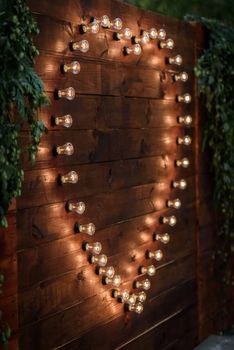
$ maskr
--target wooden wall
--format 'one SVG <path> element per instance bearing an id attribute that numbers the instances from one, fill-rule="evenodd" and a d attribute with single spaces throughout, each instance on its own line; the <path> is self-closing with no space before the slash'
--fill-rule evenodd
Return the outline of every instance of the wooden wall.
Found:
<path id="1" fill-rule="evenodd" d="M 42 1 L 29 0 L 28 3 L 34 13 L 40 28 L 40 34 L 35 41 L 41 53 L 36 63 L 36 70 L 43 79 L 51 104 L 42 111 L 40 116 L 50 131 L 42 138 L 36 163 L 32 165 L 25 156 L 22 161 L 25 171 L 25 178 L 22 197 L 17 201 L 17 229 L 19 346 L 20 350 L 75 349 L 167 349 L 190 350 L 203 337 L 214 330 L 213 321 L 216 315 L 213 309 L 214 300 L 209 300 L 211 311 L 206 306 L 209 287 L 206 283 L 207 269 L 211 269 L 213 242 L 212 212 L 208 201 L 211 197 L 206 174 L 207 170 L 200 170 L 201 157 L 199 151 L 200 126 L 199 109 L 195 93 L 196 84 L 193 74 L 194 62 L 203 43 L 198 40 L 196 26 L 147 12 L 119 2 L 110 0 L 83 1 L 73 0 Z M 87 260 L 87 255 L 81 248 L 85 235 L 74 234 L 74 224 L 78 219 L 82 223 L 94 222 L 98 230 L 92 240 L 101 242 L 110 262 L 122 276 L 125 288 L 131 288 L 134 277 L 138 275 L 138 266 L 145 263 L 145 249 L 159 247 L 163 249 L 164 257 L 157 265 L 157 272 L 141 315 L 123 312 L 123 306 L 111 297 L 111 288 L 103 285 Z M 175 67 L 165 64 L 165 58 L 173 54 L 169 50 L 159 50 L 155 41 L 146 46 L 141 56 L 123 56 L 122 49 L 124 42 L 113 41 L 111 31 L 102 30 L 96 35 L 88 34 L 80 35 L 78 30 L 82 16 L 99 16 L 106 14 L 111 18 L 121 17 L 125 27 L 131 27 L 135 33 L 151 27 L 164 28 L 176 44 L 173 55 L 179 53 L 184 57 L 183 69 L 190 75 L 188 83 L 173 83 L 172 74 Z M 167 229 L 171 234 L 171 242 L 166 247 L 152 242 L 152 232 L 165 232 L 165 228 L 157 222 L 163 214 L 176 214 L 178 221 L 177 227 Z M 193 127 L 186 132 L 193 137 L 192 147 L 176 146 L 176 136 L 185 134 L 185 129 L 177 124 L 177 116 L 189 113 L 194 117 Z M 85 201 L 87 210 L 80 218 L 65 211 L 65 202 L 72 199 Z M 74 101 L 54 100 L 53 95 L 54 89 L 73 86 L 78 94 Z M 73 61 L 74 57 L 81 63 L 81 71 L 78 76 L 64 75 L 59 71 L 61 63 Z M 74 124 L 70 129 L 51 126 L 51 116 L 67 114 L 73 115 Z M 90 42 L 90 50 L 87 54 L 69 52 L 69 42 L 84 38 Z M 69 141 L 73 143 L 76 152 L 70 157 L 53 155 L 52 148 Z M 79 172 L 78 184 L 61 186 L 57 181 L 58 176 L 71 170 Z M 177 197 L 181 199 L 183 208 L 178 211 L 166 209 L 165 200 Z M 184 191 L 172 189 L 170 185 L 171 181 L 182 177 L 187 179 L 188 189 Z M 175 94 L 190 92 L 194 98 L 190 105 L 176 103 Z M 187 155 L 192 163 L 188 169 L 175 168 L 173 160 Z M 22 135 L 23 143 L 27 143 L 27 130 Z M 213 282 L 215 276 L 209 275 Z"/>

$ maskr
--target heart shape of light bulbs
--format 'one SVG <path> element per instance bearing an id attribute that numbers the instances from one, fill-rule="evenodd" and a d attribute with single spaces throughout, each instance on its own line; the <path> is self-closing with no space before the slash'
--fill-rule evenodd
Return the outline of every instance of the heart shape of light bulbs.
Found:
<path id="1" fill-rule="evenodd" d="M 143 304 L 146 299 L 146 291 L 151 287 L 150 277 L 155 275 L 156 269 L 155 265 L 139 266 L 139 272 L 147 277 L 142 280 L 133 280 L 134 291 L 121 288 L 121 276 L 117 274 L 113 266 L 107 266 L 108 259 L 106 255 L 102 253 L 102 246 L 100 242 L 83 242 L 83 249 L 89 253 L 89 262 L 96 266 L 95 271 L 102 277 L 102 283 L 113 287 L 112 294 L 117 301 L 123 303 L 126 310 L 135 312 L 139 314 L 143 311 Z M 129 28 L 122 29 L 122 21 L 119 17 L 111 21 L 108 16 L 105 15 L 100 18 L 91 18 L 89 23 L 82 23 L 80 26 L 80 33 L 86 33 L 97 34 L 101 28 L 113 31 L 113 39 L 118 41 L 122 39 L 130 41 L 130 46 L 123 46 L 123 55 L 141 55 L 143 51 L 144 46 L 150 42 L 156 40 L 160 49 L 167 49 L 172 50 L 174 47 L 174 42 L 171 38 L 166 38 L 166 31 L 163 29 L 150 28 L 149 30 L 142 30 L 140 36 L 135 36 Z M 95 235 L 95 225 L 92 223 L 84 224 L 75 223 L 75 232 L 91 236 Z M 62 71 L 67 74 L 71 73 L 75 75 L 80 72 L 81 67 L 79 61 L 75 61 L 62 65 Z M 85 210 L 85 203 L 69 201 L 66 205 L 66 209 L 79 215 L 83 214 Z M 86 39 L 70 43 L 70 49 L 73 51 L 79 51 L 86 53 L 89 49 L 89 43 Z M 58 98 L 64 98 L 71 100 L 75 98 L 76 94 L 72 86 L 62 90 L 57 90 L 56 94 Z M 69 183 L 74 185 L 78 180 L 78 175 L 74 170 L 68 173 L 60 176 L 61 184 Z M 69 142 L 61 146 L 57 146 L 56 151 L 58 155 L 72 155 L 74 152 L 74 146 Z M 60 125 L 68 128 L 72 126 L 72 118 L 69 114 L 61 117 L 56 117 L 54 121 L 56 125 Z M 153 251 L 146 251 L 147 258 L 157 262 L 163 258 L 163 253 L 161 249 Z M 164 216 L 160 218 L 161 224 L 172 226 L 176 225 L 177 220 L 175 215 L 170 216 Z M 154 234 L 153 239 L 166 245 L 170 241 L 170 237 L 167 232 L 162 234 Z M 192 118 L 189 114 L 184 116 L 179 116 L 177 120 L 179 124 L 189 127 L 192 123 Z M 181 55 L 177 55 L 166 59 L 167 64 L 180 66 L 183 62 Z M 166 206 L 170 208 L 178 209 L 182 206 L 179 198 L 166 200 Z M 176 141 L 178 145 L 190 146 L 192 140 L 190 136 L 186 135 L 183 137 L 178 137 Z M 191 103 L 191 95 L 187 93 L 175 96 L 178 103 Z M 185 83 L 188 79 L 188 74 L 184 72 L 173 74 L 173 78 L 175 82 L 180 81 Z M 187 186 L 187 182 L 183 179 L 172 181 L 172 187 L 184 190 Z M 175 166 L 186 168 L 189 166 L 189 159 L 185 157 L 175 161 Z"/>

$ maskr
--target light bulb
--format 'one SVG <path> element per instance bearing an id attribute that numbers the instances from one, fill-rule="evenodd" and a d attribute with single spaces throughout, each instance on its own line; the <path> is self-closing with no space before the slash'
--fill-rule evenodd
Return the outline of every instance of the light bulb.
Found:
<path id="1" fill-rule="evenodd" d="M 72 144 L 68 142 L 63 145 L 59 146 L 56 147 L 56 153 L 59 155 L 73 155 L 74 151 L 74 148 Z"/>
<path id="2" fill-rule="evenodd" d="M 70 72 L 76 75 L 77 74 L 80 72 L 80 63 L 77 61 L 73 61 L 73 62 L 65 64 L 62 65 L 62 69 L 64 73 Z"/>
<path id="3" fill-rule="evenodd" d="M 130 305 L 134 305 L 136 302 L 137 301 L 137 297 L 135 293 L 133 293 L 129 295 L 128 304 Z"/>
<path id="4" fill-rule="evenodd" d="M 76 184 L 78 181 L 78 174 L 74 171 L 72 171 L 66 174 L 61 176 L 61 183 L 63 184 L 67 183 Z"/>
<path id="5" fill-rule="evenodd" d="M 115 289 L 113 292 L 113 294 L 114 298 L 118 299 L 121 303 L 128 301 L 129 299 L 130 294 L 128 290 L 124 289 L 124 290 Z"/>
<path id="6" fill-rule="evenodd" d="M 102 275 L 109 278 L 113 278 L 115 274 L 115 270 L 113 266 L 109 266 L 107 267 L 100 267 L 98 270 L 98 274 L 101 275 Z"/>
<path id="7" fill-rule="evenodd" d="M 179 167 L 188 168 L 190 163 L 189 159 L 185 157 L 179 160 L 176 160 L 176 166 Z"/>
<path id="8" fill-rule="evenodd" d="M 180 146 L 182 144 L 188 146 L 191 144 L 192 140 L 190 136 L 186 135 L 183 137 L 179 137 L 177 138 L 177 142 Z"/>
<path id="9" fill-rule="evenodd" d="M 160 45 L 159 43 L 160 48 L 173 49 L 174 47 L 174 41 L 172 39 L 168 39 L 165 41 L 160 41 Z"/>
<path id="10" fill-rule="evenodd" d="M 154 239 L 155 237 L 155 240 L 159 241 L 165 244 L 166 244 L 170 241 L 170 237 L 168 233 L 163 233 L 165 234 L 155 234 Z"/>
<path id="11" fill-rule="evenodd" d="M 109 28 L 110 26 L 110 20 L 108 16 L 107 15 L 103 15 L 101 18 L 100 22 L 102 27 L 105 28 Z"/>
<path id="12" fill-rule="evenodd" d="M 100 242 L 96 242 L 92 243 L 85 243 L 84 249 L 87 251 L 88 251 L 94 254 L 99 255 L 102 249 L 102 246 Z"/>
<path id="13" fill-rule="evenodd" d="M 133 311 L 137 313 L 138 314 L 142 313 L 143 311 L 143 305 L 141 303 L 137 303 L 132 305 L 132 304 L 127 303 L 127 307 L 129 311 Z"/>
<path id="14" fill-rule="evenodd" d="M 175 209 L 179 209 L 181 206 L 181 202 L 179 198 L 177 198 L 173 200 L 167 200 L 167 206 L 170 207 L 174 208 Z"/>
<path id="15" fill-rule="evenodd" d="M 68 114 L 60 117 L 55 117 L 55 119 L 54 120 L 56 125 L 63 126 L 67 128 L 71 127 L 71 126 L 73 122 L 72 116 Z"/>
<path id="16" fill-rule="evenodd" d="M 174 188 L 178 188 L 182 190 L 186 189 L 187 185 L 187 184 L 186 180 L 182 179 L 175 181 L 172 182 L 172 187 Z"/>
<path id="17" fill-rule="evenodd" d="M 157 250 L 155 251 L 148 251 L 148 258 L 153 258 L 157 261 L 159 261 L 163 258 L 163 254 L 161 250 Z"/>
<path id="18" fill-rule="evenodd" d="M 135 294 L 136 296 L 137 301 L 142 303 L 145 302 L 147 297 L 145 292 L 144 291 L 140 291 L 140 292 Z"/>
<path id="19" fill-rule="evenodd" d="M 119 275 L 115 275 L 111 278 L 107 277 L 106 276 L 104 280 L 105 284 L 111 284 L 115 287 L 119 287 L 121 283 L 121 277 Z"/>
<path id="20" fill-rule="evenodd" d="M 89 32 L 93 34 L 97 34 L 99 31 L 99 24 L 97 20 L 96 22 L 95 18 L 91 23 L 87 25 L 88 24 L 81 24 L 80 29 L 82 34 L 83 33 L 87 33 Z"/>
<path id="21" fill-rule="evenodd" d="M 58 90 L 57 94 L 59 98 L 65 98 L 69 100 L 73 100 L 75 97 L 75 91 L 73 87 L 69 87 L 65 89 Z"/>
<path id="22" fill-rule="evenodd" d="M 158 39 L 161 40 L 165 40 L 166 36 L 166 31 L 163 29 L 159 29 L 158 34 Z"/>
<path id="23" fill-rule="evenodd" d="M 111 23 L 111 26 L 113 26 L 113 28 L 117 30 L 121 30 L 122 28 L 122 24 L 123 24 L 121 19 L 119 18 L 115 18 L 113 21 L 113 23 Z"/>
<path id="24" fill-rule="evenodd" d="M 192 99 L 190 94 L 186 93 L 183 95 L 178 95 L 177 97 L 177 101 L 179 102 L 190 103 Z"/>
<path id="25" fill-rule="evenodd" d="M 89 42 L 86 40 L 82 40 L 78 42 L 73 42 L 71 46 L 72 48 L 72 50 L 76 51 L 78 50 L 84 53 L 86 53 L 89 49 Z"/>
<path id="26" fill-rule="evenodd" d="M 67 203 L 67 207 L 68 211 L 71 211 L 81 215 L 82 214 L 84 213 L 85 209 L 85 203 L 83 202 L 74 202 L 70 201 Z"/>
<path id="27" fill-rule="evenodd" d="M 168 60 L 169 64 L 174 64 L 178 66 L 180 66 L 182 64 L 183 60 L 181 55 L 177 55 L 173 57 L 169 57 Z"/>
<path id="28" fill-rule="evenodd" d="M 179 81 L 186 82 L 188 79 L 188 74 L 185 72 L 181 72 L 177 74 L 176 75 L 175 73 L 173 77 L 175 81 Z"/>
<path id="29" fill-rule="evenodd" d="M 86 224 L 84 225 L 77 223 L 75 225 L 75 232 L 81 233 L 85 233 L 91 236 L 95 234 L 95 229 L 96 231 L 95 225 L 92 223 Z"/>
<path id="30" fill-rule="evenodd" d="M 150 39 L 156 39 L 158 37 L 158 33 L 156 29 L 155 28 L 151 28 L 149 31 L 149 35 Z"/>
<path id="31" fill-rule="evenodd" d="M 149 43 L 150 39 L 149 33 L 145 31 L 142 31 L 142 33 L 141 37 L 138 37 L 134 36 L 133 39 L 133 43 L 136 44 L 140 44 L 138 43 L 145 44 Z"/>
<path id="32" fill-rule="evenodd" d="M 142 266 L 140 269 L 140 273 L 143 274 L 147 274 L 149 276 L 154 276 L 156 272 L 156 269 L 154 265 L 151 265 L 147 267 Z"/>
<path id="33" fill-rule="evenodd" d="M 135 287 L 138 288 L 142 288 L 144 290 L 149 290 L 151 286 L 151 283 L 149 279 L 147 279 L 140 281 L 136 281 L 135 283 Z"/>
<path id="34" fill-rule="evenodd" d="M 91 263 L 93 264 L 97 264 L 99 266 L 104 267 L 107 263 L 107 256 L 103 254 L 99 255 L 93 255 L 91 258 Z"/>
<path id="35" fill-rule="evenodd" d="M 177 222 L 177 220 L 175 216 L 169 216 L 167 217 L 162 217 L 161 219 L 161 223 L 166 224 L 168 224 L 170 226 L 175 226 Z"/>
<path id="36" fill-rule="evenodd" d="M 192 124 L 192 120 L 193 121 L 191 116 L 190 115 L 186 115 L 184 116 L 179 116 L 178 119 L 177 118 L 179 124 L 182 124 L 186 126 L 190 126 Z"/>
<path id="37" fill-rule="evenodd" d="M 131 47 L 126 47 L 125 45 L 124 50 L 125 54 L 130 55 L 132 53 L 136 55 L 140 55 L 141 53 L 141 46 L 138 44 L 134 44 L 136 45 L 132 45 L 134 46 L 130 48 Z"/>
<path id="38" fill-rule="evenodd" d="M 114 39 L 117 40 L 121 40 L 122 38 L 125 39 L 131 39 L 132 35 L 132 33 L 131 29 L 127 28 L 125 28 L 122 33 L 116 32 L 114 34 Z"/>

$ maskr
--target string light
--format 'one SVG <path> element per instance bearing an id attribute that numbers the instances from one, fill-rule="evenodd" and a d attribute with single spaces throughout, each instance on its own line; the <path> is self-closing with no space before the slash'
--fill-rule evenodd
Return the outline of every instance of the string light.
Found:
<path id="1" fill-rule="evenodd" d="M 75 75 L 79 73 L 80 71 L 80 63 L 77 61 L 73 61 L 73 62 L 65 64 L 62 65 L 62 71 L 65 73 L 70 72 L 74 74 Z"/>
<path id="2" fill-rule="evenodd" d="M 183 145 L 181 144 L 188 146 L 191 144 L 192 140 L 190 136 L 186 135 L 183 137 L 179 137 L 177 138 L 177 142 L 179 145 Z"/>
<path id="3" fill-rule="evenodd" d="M 123 290 L 115 289 L 113 292 L 114 299 L 115 297 L 119 302 L 123 303 L 129 300 L 130 295 L 129 291 L 125 289 Z"/>
<path id="4" fill-rule="evenodd" d="M 140 269 L 140 273 L 143 274 L 147 274 L 149 276 L 154 276 L 156 272 L 156 269 L 154 265 L 151 265 L 147 267 L 141 266 Z"/>
<path id="5" fill-rule="evenodd" d="M 60 177 L 62 185 L 63 184 L 67 183 L 76 184 L 78 181 L 78 174 L 74 171 L 70 171 L 70 172 L 64 175 L 63 175 Z"/>
<path id="6" fill-rule="evenodd" d="M 183 116 L 179 116 L 177 119 L 179 124 L 182 124 L 186 126 L 190 126 L 192 124 L 192 120 L 193 121 L 191 116 L 190 115 L 187 115 Z"/>
<path id="7" fill-rule="evenodd" d="M 78 41 L 71 43 L 71 49 L 74 51 L 81 51 L 82 53 L 86 53 L 89 49 L 89 42 L 86 40 L 83 40 L 79 41 L 78 43 Z"/>
<path id="8" fill-rule="evenodd" d="M 188 168 L 190 163 L 188 158 L 185 157 L 179 160 L 175 160 L 177 161 L 175 162 L 177 167 L 179 167 Z"/>
<path id="9" fill-rule="evenodd" d="M 168 59 L 168 63 L 170 64 L 174 64 L 178 66 L 180 66 L 182 64 L 183 60 L 181 55 L 177 55 L 173 57 L 169 57 Z"/>
<path id="10" fill-rule="evenodd" d="M 59 155 L 73 155 L 74 151 L 74 149 L 73 145 L 69 142 L 68 142 L 63 145 L 59 146 L 56 147 L 56 153 Z"/>
<path id="11" fill-rule="evenodd" d="M 73 87 L 69 87 L 65 89 L 58 90 L 57 94 L 58 98 L 66 98 L 68 100 L 73 100 L 75 97 L 75 91 Z"/>
<path id="12" fill-rule="evenodd" d="M 128 302 L 126 302 L 130 305 L 134 305 L 136 303 L 137 299 L 137 297 L 135 293 L 131 293 L 129 296 Z"/>
<path id="13" fill-rule="evenodd" d="M 115 32 L 113 36 L 115 40 L 127 39 L 128 40 L 132 38 L 132 33 L 131 29 L 127 28 L 125 28 L 122 33 L 116 32 Z"/>
<path id="14" fill-rule="evenodd" d="M 88 24 L 81 24 L 80 27 L 80 31 L 82 34 L 87 33 L 97 34 L 99 31 L 99 27 L 100 29 L 99 23 L 95 20 L 90 23 Z"/>
<path id="15" fill-rule="evenodd" d="M 81 215 L 82 214 L 85 212 L 85 203 L 81 201 L 79 202 L 74 202 L 70 201 L 67 203 L 67 207 L 68 211 L 73 212 L 74 212 Z"/>
<path id="16" fill-rule="evenodd" d="M 165 234 L 156 234 L 154 235 L 154 239 L 161 242 L 165 244 L 169 243 L 170 239 L 170 237 L 168 233 L 163 233 Z"/>
<path id="17" fill-rule="evenodd" d="M 175 81 L 179 81 L 186 82 L 188 79 L 188 74 L 185 72 L 179 72 L 181 73 L 174 74 L 173 77 Z"/>
<path id="18" fill-rule="evenodd" d="M 167 49 L 171 49 L 170 50 L 174 48 L 174 41 L 172 39 L 168 39 L 165 41 L 160 41 L 159 46 L 160 48 L 165 49 L 163 48 Z"/>
<path id="19" fill-rule="evenodd" d="M 124 49 L 124 54 L 129 55 L 132 53 L 136 55 L 140 55 L 142 50 L 141 51 L 141 46 L 138 44 L 136 44 L 131 47 L 129 47 L 125 46 Z"/>
<path id="20" fill-rule="evenodd" d="M 156 29 L 157 28 L 150 28 L 149 32 L 148 32 L 150 39 L 154 40 L 155 39 L 158 37 L 158 33 Z"/>
<path id="21" fill-rule="evenodd" d="M 136 44 L 142 43 L 140 44 L 145 44 L 149 43 L 150 40 L 150 36 L 148 32 L 144 31 L 143 30 L 142 35 L 143 36 L 139 37 L 134 36 L 133 39 L 133 43 Z"/>
<path id="22" fill-rule="evenodd" d="M 137 314 L 141 314 L 143 311 L 143 305 L 141 303 L 131 304 L 127 303 L 127 305 L 126 303 L 128 311 L 133 311 L 137 313 Z"/>
<path id="23" fill-rule="evenodd" d="M 88 251 L 94 254 L 99 255 L 101 253 L 102 247 L 101 243 L 100 242 L 96 242 L 94 243 L 85 243 L 84 248 L 84 250 Z"/>
<path id="24" fill-rule="evenodd" d="M 145 292 L 144 291 L 140 291 L 140 292 L 135 294 L 136 298 L 137 301 L 142 303 L 145 302 L 147 297 Z"/>
<path id="25" fill-rule="evenodd" d="M 90 260 L 92 264 L 97 264 L 99 266 L 104 267 L 107 263 L 107 256 L 104 254 L 100 254 L 102 255 L 92 255 Z"/>
<path id="26" fill-rule="evenodd" d="M 95 234 L 96 229 L 94 224 L 93 223 L 89 223 L 84 225 L 77 223 L 75 225 L 75 232 L 78 233 L 85 233 L 91 236 Z"/>
<path id="27" fill-rule="evenodd" d="M 161 261 L 163 257 L 163 254 L 161 250 L 157 250 L 155 251 L 148 251 L 147 253 L 147 257 L 149 258 L 153 258 L 157 261 Z"/>
<path id="28" fill-rule="evenodd" d="M 191 102 L 192 99 L 190 94 L 188 93 L 183 94 L 185 95 L 178 95 L 177 97 L 177 101 L 180 102 L 186 103 L 186 104 Z"/>
<path id="29" fill-rule="evenodd" d="M 177 198 L 173 200 L 167 200 L 167 207 L 171 207 L 175 209 L 179 209 L 181 206 L 181 202 L 179 198 Z"/>
<path id="30" fill-rule="evenodd" d="M 151 286 L 151 283 L 149 279 L 144 279 L 146 280 L 139 281 L 135 281 L 135 286 L 138 290 L 138 288 L 142 288 L 144 290 L 149 290 Z"/>
<path id="31" fill-rule="evenodd" d="M 170 226 L 175 226 L 177 222 L 177 220 L 175 216 L 170 216 L 166 217 L 161 217 L 161 223 L 166 224 L 168 224 Z"/>
<path id="32" fill-rule="evenodd" d="M 104 278 L 104 283 L 106 284 L 110 284 L 117 288 L 120 286 L 121 282 L 121 277 L 119 275 L 115 275 L 111 278 L 107 277 Z"/>
<path id="33" fill-rule="evenodd" d="M 102 275 L 109 278 L 113 278 L 113 277 L 115 274 L 115 270 L 113 266 L 109 266 L 107 267 L 99 267 L 98 272 L 99 275 Z"/>
<path id="34" fill-rule="evenodd" d="M 159 29 L 158 34 L 158 39 L 161 40 L 165 40 L 166 36 L 166 31 L 163 29 Z"/>
<path id="35" fill-rule="evenodd" d="M 174 188 L 178 188 L 182 190 L 186 189 L 187 185 L 187 184 L 186 180 L 182 179 L 175 181 L 172 182 L 172 187 Z"/>
<path id="36" fill-rule="evenodd" d="M 101 27 L 105 28 L 103 29 L 108 29 L 113 28 L 117 30 L 121 30 L 122 28 L 122 20 L 120 18 L 116 18 L 112 21 L 110 21 L 109 17 L 107 15 L 103 15 L 100 19 L 94 18 L 94 20 L 96 23 L 100 23 Z"/>
<path id="37" fill-rule="evenodd" d="M 59 126 L 63 126 L 67 128 L 71 127 L 71 126 L 73 122 L 72 116 L 68 114 L 60 117 L 55 117 L 54 122 L 55 120 L 55 125 Z"/>

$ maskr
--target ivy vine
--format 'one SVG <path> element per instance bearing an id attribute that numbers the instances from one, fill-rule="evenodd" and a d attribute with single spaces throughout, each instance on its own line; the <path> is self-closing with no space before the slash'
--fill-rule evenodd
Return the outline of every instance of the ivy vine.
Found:
<path id="1" fill-rule="evenodd" d="M 11 203 L 12 199 L 21 194 L 21 187 L 24 173 L 20 165 L 21 148 L 19 138 L 19 134 L 23 126 L 28 125 L 28 131 L 30 139 L 29 152 L 30 158 L 34 161 L 42 133 L 46 131 L 44 124 L 38 119 L 37 114 L 40 107 L 48 102 L 44 90 L 43 83 L 34 70 L 34 59 L 39 53 L 33 42 L 33 36 L 39 33 L 37 24 L 24 0 L 1 0 L 0 5 L 0 60 L 1 64 L 0 75 L 0 226 L 7 227 L 6 213 Z"/>
<path id="2" fill-rule="evenodd" d="M 198 93 L 204 100 L 207 111 L 205 128 L 204 132 L 203 147 L 210 149 L 212 171 L 214 178 L 214 198 L 216 206 L 218 230 L 218 247 L 214 256 L 218 259 L 219 273 L 225 291 L 228 286 L 234 286 L 234 275 L 231 273 L 234 254 L 234 98 L 233 94 L 234 80 L 234 29 L 214 20 L 202 18 L 187 16 L 186 19 L 200 21 L 208 30 L 209 35 L 207 46 L 202 55 L 199 59 L 195 68 L 195 73 L 198 79 Z"/>

